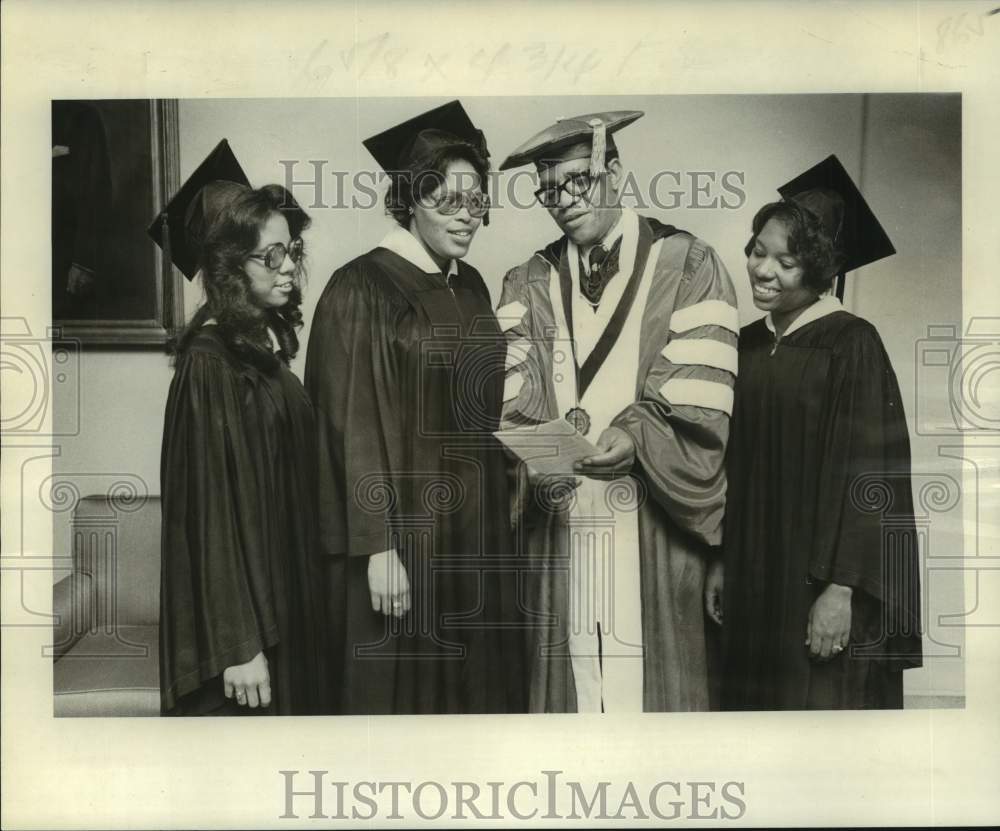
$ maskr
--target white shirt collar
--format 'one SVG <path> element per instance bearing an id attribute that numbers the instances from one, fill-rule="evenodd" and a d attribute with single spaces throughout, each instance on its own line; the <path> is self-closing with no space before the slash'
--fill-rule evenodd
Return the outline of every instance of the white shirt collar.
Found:
<path id="1" fill-rule="evenodd" d="M 624 217 L 627 209 L 622 207 L 618 220 L 606 235 L 597 243 L 580 247 L 580 253 L 586 270 L 589 274 L 589 255 L 591 250 L 598 244 L 603 245 L 608 251 L 617 239 L 622 236 L 624 228 Z"/>
<path id="2" fill-rule="evenodd" d="M 806 325 L 830 314 L 842 310 L 842 303 L 833 295 L 825 295 L 808 307 L 791 323 L 782 336 L 786 336 Z M 765 324 L 772 333 L 776 332 L 770 311 L 765 317 Z"/>
<path id="3" fill-rule="evenodd" d="M 397 225 L 384 236 L 379 245 L 399 255 L 421 270 L 429 274 L 442 275 L 441 270 L 417 238 L 406 229 Z M 457 260 L 451 259 L 447 273 L 448 278 L 458 274 Z"/>

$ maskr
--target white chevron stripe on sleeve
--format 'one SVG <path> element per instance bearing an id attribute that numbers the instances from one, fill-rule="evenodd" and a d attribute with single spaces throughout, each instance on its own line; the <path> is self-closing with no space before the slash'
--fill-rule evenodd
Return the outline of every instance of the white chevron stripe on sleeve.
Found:
<path id="1" fill-rule="evenodd" d="M 679 378 L 671 378 L 660 389 L 660 393 L 667 402 L 674 406 L 687 405 L 717 410 L 724 412 L 728 415 L 732 415 L 733 397 L 733 390 L 726 384 L 695 379 Z"/>
<path id="2" fill-rule="evenodd" d="M 506 332 L 521 322 L 526 311 L 527 307 L 519 301 L 513 301 L 497 309 L 496 316 L 500 324 L 502 331 Z"/>
<path id="3" fill-rule="evenodd" d="M 671 340 L 661 352 L 665 358 L 675 364 L 682 365 L 700 365 L 715 368 L 729 372 L 735 376 L 738 370 L 738 352 L 734 346 L 713 339 L 701 338 L 688 340 L 683 339 Z"/>
<path id="4" fill-rule="evenodd" d="M 670 331 L 681 333 L 702 326 L 713 325 L 723 327 L 734 333 L 739 334 L 739 317 L 737 308 L 721 300 L 706 300 L 681 309 L 674 310 L 671 316 L 670 323 Z"/>
<path id="5" fill-rule="evenodd" d="M 505 403 L 517 397 L 520 392 L 524 382 L 523 376 L 519 371 L 505 379 L 503 398 Z"/>

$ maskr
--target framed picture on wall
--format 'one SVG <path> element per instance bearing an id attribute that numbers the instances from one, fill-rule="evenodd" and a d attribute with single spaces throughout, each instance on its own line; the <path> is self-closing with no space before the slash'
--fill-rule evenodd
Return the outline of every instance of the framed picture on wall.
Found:
<path id="1" fill-rule="evenodd" d="M 51 116 L 52 170 L 52 320 L 61 338 L 89 347 L 163 347 L 172 330 L 183 320 L 183 299 L 180 275 L 146 233 L 146 227 L 178 185 L 179 149 L 176 100 L 101 100 L 53 100 Z"/>

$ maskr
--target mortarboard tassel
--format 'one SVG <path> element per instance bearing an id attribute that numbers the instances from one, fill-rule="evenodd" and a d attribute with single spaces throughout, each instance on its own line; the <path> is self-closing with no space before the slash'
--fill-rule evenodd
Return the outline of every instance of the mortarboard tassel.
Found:
<path id="1" fill-rule="evenodd" d="M 835 279 L 835 294 L 838 300 L 842 302 L 844 298 L 845 290 L 845 280 L 846 276 L 844 272 L 840 272 Z"/>
<path id="2" fill-rule="evenodd" d="M 588 122 L 593 131 L 591 156 L 590 159 L 590 171 L 592 176 L 596 176 L 606 172 L 605 162 L 606 148 L 606 126 L 604 121 L 599 118 L 594 118 Z"/>

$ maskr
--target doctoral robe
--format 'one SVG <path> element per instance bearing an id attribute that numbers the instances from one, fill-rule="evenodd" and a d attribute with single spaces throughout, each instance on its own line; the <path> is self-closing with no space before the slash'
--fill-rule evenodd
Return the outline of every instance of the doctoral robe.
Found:
<path id="1" fill-rule="evenodd" d="M 320 514 L 331 628 L 340 642 L 337 664 L 342 672 L 335 705 L 343 714 L 516 712 L 524 709 L 519 640 L 509 627 L 516 623 L 516 583 L 508 518 L 505 460 L 493 433 L 500 419 L 505 347 L 483 279 L 475 269 L 459 261 L 448 276 L 442 273 L 407 231 L 397 228 L 376 248 L 334 272 L 318 304 L 308 350 L 306 384 L 318 409 Z M 367 573 L 370 555 L 395 548 L 407 570 L 412 610 L 400 619 L 372 610 Z"/>
<path id="2" fill-rule="evenodd" d="M 315 511 L 315 431 L 313 411 L 301 383 L 276 356 L 273 367 L 265 369 L 242 361 L 229 349 L 213 325 L 204 326 L 178 360 L 167 399 L 161 460 L 162 524 L 160 663 L 162 711 L 171 715 L 306 714 L 318 712 L 328 687 Z M 251 710 L 224 699 L 222 673 L 228 667 L 248 662 L 260 651 L 267 657 L 272 699 L 270 708 Z"/>
<path id="3" fill-rule="evenodd" d="M 825 297 L 803 312 L 779 341 L 765 318 L 743 328 L 739 341 L 740 360 L 728 461 L 729 499 L 725 523 L 724 663 L 723 700 L 726 709 L 752 710 L 885 708 L 902 706 L 902 669 L 921 665 L 917 545 L 911 494 L 909 438 L 897 379 L 874 326 L 842 309 L 838 301 Z M 830 582 L 853 587 L 849 648 L 827 662 L 810 659 L 805 643 L 810 606 Z"/>
<path id="4" fill-rule="evenodd" d="M 528 650 L 531 711 L 577 711 L 579 704 L 569 636 L 601 614 L 600 672 L 607 674 L 614 640 L 616 666 L 622 666 L 624 708 L 657 711 L 708 709 L 709 693 L 703 582 L 712 547 L 720 544 L 726 486 L 724 462 L 736 360 L 737 307 L 733 288 L 721 260 L 703 240 L 626 211 L 619 274 L 609 281 L 596 313 L 579 295 L 579 250 L 563 237 L 506 274 L 498 317 L 506 333 L 510 352 L 504 411 L 505 427 L 537 424 L 563 417 L 574 405 L 586 410 L 594 422 L 587 438 L 596 442 L 604 425 L 620 427 L 634 439 L 638 456 L 630 477 L 598 486 L 587 480 L 578 490 L 588 504 L 556 511 L 536 494 L 521 492 L 515 502 L 519 544 L 528 556 Z M 581 579 L 580 548 L 599 547 L 593 583 Z M 589 595 L 599 609 L 578 622 L 581 595 Z M 600 709 L 603 702 L 589 702 L 587 709 Z"/>

